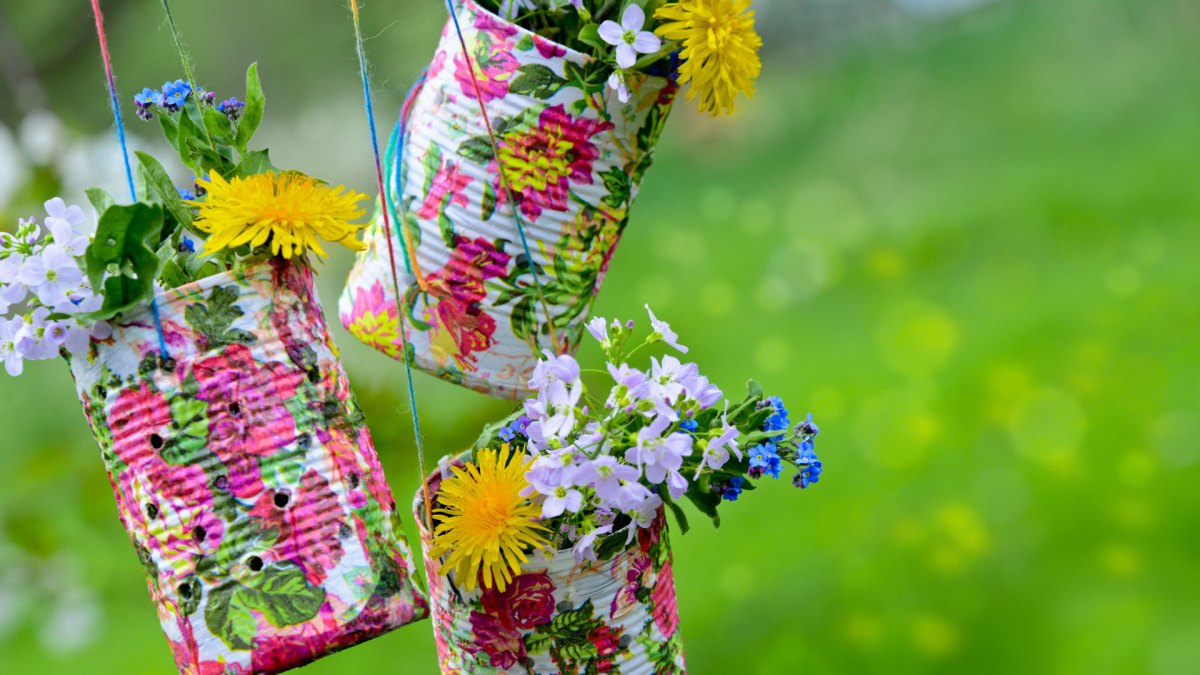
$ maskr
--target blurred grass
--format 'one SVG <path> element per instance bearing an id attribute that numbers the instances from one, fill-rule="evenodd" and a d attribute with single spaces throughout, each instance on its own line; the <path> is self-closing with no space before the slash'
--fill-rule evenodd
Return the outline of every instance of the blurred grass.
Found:
<path id="1" fill-rule="evenodd" d="M 924 30 L 914 42 L 880 44 L 820 63 L 769 62 L 759 96 L 732 120 L 715 122 L 679 111 L 662 146 L 598 305 L 601 316 L 641 319 L 645 301 L 672 323 L 710 376 L 729 391 L 753 375 L 800 413 L 811 408 L 822 426 L 823 482 L 804 494 L 775 484 L 726 509 L 720 531 L 701 526 L 674 541 L 682 623 L 692 673 L 925 672 L 1186 673 L 1200 663 L 1196 480 L 1200 458 L 1198 307 L 1200 88 L 1198 10 L 1173 0 L 1092 2 L 1004 2 Z M 99 590 L 103 611 L 100 638 L 79 651 L 57 654 L 37 641 L 40 613 L 29 613 L 0 645 L 0 672 L 158 673 L 170 671 L 170 658 L 62 365 L 40 364 L 18 380 L 0 380 L 0 422 L 8 446 L 0 455 L 0 533 L 38 560 L 73 559 L 85 584 Z M 201 63 L 280 58 L 268 127 L 337 80 L 354 145 L 344 152 L 366 190 L 365 148 L 345 21 L 326 7 L 277 16 L 293 53 L 254 54 L 255 29 L 231 24 L 220 43 L 192 45 Z M 399 502 L 406 503 L 417 480 L 400 368 L 335 329 Z M 506 406 L 422 376 L 417 396 L 430 455 L 459 449 Z M 418 624 L 315 664 L 304 672 L 433 672 L 435 660 L 428 624 Z M 370 44 L 390 104 L 431 51 L 439 25 L 436 12 L 421 9 Z M 166 40 L 149 9 L 124 26 L 126 62 L 164 80 L 163 65 L 133 60 L 132 35 Z M 322 295 L 331 318 L 349 259 L 341 256 L 322 274 Z M 332 147 L 288 147 L 277 137 L 278 157 L 319 168 Z M 184 26 L 216 21 L 226 2 L 178 10 Z M 287 59 L 336 63 L 313 74 L 311 91 Z M 93 72 L 64 74 L 96 98 Z"/>

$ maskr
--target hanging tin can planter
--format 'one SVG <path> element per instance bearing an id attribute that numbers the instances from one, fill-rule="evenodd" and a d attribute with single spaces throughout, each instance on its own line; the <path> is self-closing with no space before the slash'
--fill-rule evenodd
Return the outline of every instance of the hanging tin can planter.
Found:
<path id="1" fill-rule="evenodd" d="M 433 538 L 425 522 L 424 494 L 419 489 L 414 502 L 427 574 L 435 640 L 442 672 L 448 675 L 463 673 L 500 673 L 548 675 L 555 673 L 661 674 L 686 672 L 678 617 L 671 553 L 665 516 L 660 509 L 651 527 L 618 532 L 610 537 L 623 543 L 600 560 L 578 563 L 571 549 L 530 559 L 504 589 L 477 587 L 468 592 L 457 583 L 453 571 L 446 575 L 438 574 L 442 561 L 431 556 Z M 442 479 L 437 472 L 428 479 L 430 494 L 436 494 Z M 454 463 L 462 467 L 462 457 Z"/>
<path id="2" fill-rule="evenodd" d="M 543 349 L 573 354 L 629 215 L 629 211 L 673 102 L 676 86 L 666 78 L 629 73 L 627 103 L 606 85 L 609 66 L 495 16 L 469 0 L 454 3 L 471 62 L 464 55 L 453 21 L 449 21 L 425 80 L 411 95 L 391 143 L 383 203 L 391 215 L 395 268 L 390 260 L 387 233 L 379 220 L 365 232 L 366 250 L 360 253 L 340 302 L 341 320 L 358 338 L 395 359 L 403 359 L 404 329 L 416 366 L 440 377 L 498 397 L 520 398 L 528 394 L 527 379 Z M 396 303 L 392 274 L 400 278 L 402 302 Z M 496 135 L 494 146 L 483 112 Z"/>
<path id="3" fill-rule="evenodd" d="M 159 322 L 171 359 L 161 360 L 155 321 L 148 306 L 112 321 L 112 335 L 69 359 L 79 395 L 103 455 L 123 522 L 147 574 L 150 591 L 181 673 L 255 673 L 284 671 L 426 616 L 427 605 L 412 583 L 409 551 L 393 521 L 395 504 L 368 432 L 330 338 L 307 266 L 275 260 L 212 276 L 157 295 Z"/>

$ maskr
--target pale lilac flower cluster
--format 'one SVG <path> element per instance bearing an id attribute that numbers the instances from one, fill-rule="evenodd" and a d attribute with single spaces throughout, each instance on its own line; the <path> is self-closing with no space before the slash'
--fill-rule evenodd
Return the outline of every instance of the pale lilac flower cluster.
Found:
<path id="1" fill-rule="evenodd" d="M 641 528 L 649 527 L 666 499 L 680 500 L 702 473 L 720 470 L 732 456 L 742 457 L 738 430 L 721 416 L 719 422 L 700 431 L 692 418 L 723 400 L 722 391 L 702 375 L 696 363 L 684 363 L 671 354 L 651 359 L 651 368 L 643 372 L 623 362 L 623 346 L 634 325 L 596 318 L 588 324 L 588 332 L 599 341 L 609 361 L 606 368 L 613 381 L 605 399 L 596 399 L 593 410 L 583 400 L 585 390 L 578 362 L 571 356 L 547 354 L 534 370 L 528 385 L 537 395 L 525 402 L 527 449 L 534 460 L 526 476 L 530 484 L 525 494 L 541 505 L 543 520 L 565 517 L 566 533 L 574 543 L 577 560 L 594 559 L 597 536 L 611 532 L 613 522 L 622 515 Z M 654 333 L 642 346 L 663 342 L 685 354 L 688 349 L 678 343 L 678 336 L 648 308 Z"/>
<path id="2" fill-rule="evenodd" d="M 55 358 L 63 351 L 72 354 L 85 353 L 91 338 L 106 338 L 111 331 L 108 324 L 87 322 L 82 316 L 100 309 L 104 300 L 93 292 L 79 263 L 95 232 L 95 225 L 79 206 L 68 205 L 59 197 L 45 202 L 46 216 L 40 225 L 34 218 L 20 221 L 16 234 L 0 233 L 0 358 L 9 374 L 15 376 L 22 372 L 24 360 L 43 360 Z"/>

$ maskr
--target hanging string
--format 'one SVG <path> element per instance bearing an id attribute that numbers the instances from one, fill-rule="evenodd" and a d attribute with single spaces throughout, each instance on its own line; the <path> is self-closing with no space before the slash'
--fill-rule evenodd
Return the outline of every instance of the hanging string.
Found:
<path id="1" fill-rule="evenodd" d="M 555 328 L 554 321 L 540 278 L 537 273 L 530 246 L 526 234 L 519 208 L 499 154 L 499 145 L 485 105 L 480 85 L 476 73 L 475 64 L 468 47 L 452 0 L 445 1 L 454 25 L 464 58 L 467 63 L 476 97 L 479 102 L 482 116 L 496 161 L 499 175 L 515 220 L 519 236 L 542 307 L 546 315 L 549 331 L 556 350 L 566 350 L 566 344 L 560 346 Z"/>
<path id="2" fill-rule="evenodd" d="M 407 333 L 403 325 L 405 314 L 396 265 L 391 222 L 386 205 L 387 196 L 377 137 L 368 68 L 360 22 L 358 0 L 350 0 L 356 44 L 356 49 L 363 89 L 365 106 L 374 158 L 378 186 L 385 203 L 382 215 L 385 232 L 387 239 L 394 294 L 403 347 L 412 426 L 414 430 L 416 449 L 424 502 L 426 526 L 429 533 L 433 535 L 432 512 L 432 501 L 429 490 L 428 474 L 425 466 L 423 444 L 419 421 L 412 368 L 408 355 Z"/>
<path id="3" fill-rule="evenodd" d="M 397 174 L 398 183 L 394 188 L 397 198 L 393 200 L 390 192 L 383 194 L 384 206 L 388 209 L 393 221 L 399 221 L 399 232 L 403 234 L 403 239 L 398 239 L 405 250 L 406 271 L 417 279 L 418 283 L 423 291 L 428 291 L 428 285 L 420 269 L 419 262 L 416 256 L 417 248 L 412 238 L 410 228 L 406 219 L 398 215 L 398 209 L 392 204 L 394 200 L 403 209 L 403 187 L 406 174 L 403 149 L 407 132 L 407 123 L 417 96 L 423 87 L 427 76 L 427 69 L 422 71 L 406 96 L 402 109 L 400 118 L 389 142 L 386 160 L 388 168 L 399 167 Z M 389 187 L 393 187 L 389 179 Z"/>
<path id="4" fill-rule="evenodd" d="M 106 32 L 104 28 L 102 13 L 99 6 L 99 0 L 91 0 L 91 4 L 105 71 L 111 106 L 115 121 L 117 135 L 122 155 L 128 187 L 132 203 L 138 201 L 127 145 L 126 135 L 121 114 L 111 57 L 108 49 Z M 162 360 L 166 361 L 169 356 L 156 298 L 152 293 L 150 303 Z"/>

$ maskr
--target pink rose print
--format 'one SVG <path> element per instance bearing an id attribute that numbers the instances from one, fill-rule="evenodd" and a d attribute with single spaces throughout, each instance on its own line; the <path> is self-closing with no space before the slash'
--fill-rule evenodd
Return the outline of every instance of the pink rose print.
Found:
<path id="1" fill-rule="evenodd" d="M 464 95 L 471 99 L 481 98 L 483 105 L 493 100 L 502 99 L 508 95 L 510 83 L 521 65 L 507 49 L 500 48 L 494 51 L 485 51 L 483 58 L 476 58 L 474 65 L 475 82 L 472 81 L 472 71 L 471 66 L 461 52 L 455 55 L 455 77 Z M 479 89 L 479 96 L 476 95 L 476 82 Z"/>
<path id="2" fill-rule="evenodd" d="M 284 402 L 293 396 L 305 376 L 304 372 L 277 362 L 262 366 L 256 364 L 249 349 L 242 345 L 231 345 L 219 355 L 196 363 L 192 370 L 199 384 L 198 398 L 209 403 L 209 446 L 229 469 L 229 489 L 240 498 L 252 498 L 259 492 L 257 464 L 252 458 L 267 456 L 296 440 L 295 424 Z"/>
<path id="3" fill-rule="evenodd" d="M 493 588 L 483 590 L 481 601 L 484 611 L 497 618 L 505 629 L 530 629 L 549 622 L 553 616 L 555 608 L 554 592 L 555 586 L 546 572 L 517 576 L 502 594 Z"/>
<path id="4" fill-rule="evenodd" d="M 109 413 L 109 423 L 113 431 L 113 451 L 128 467 L 142 467 L 156 460 L 161 461 L 159 453 L 165 442 L 167 428 L 172 421 L 170 407 L 161 393 L 150 391 L 146 382 L 141 382 L 138 387 L 120 392 L 113 403 Z"/>

